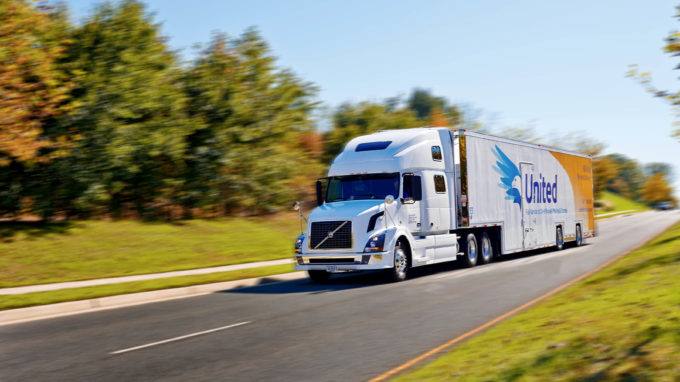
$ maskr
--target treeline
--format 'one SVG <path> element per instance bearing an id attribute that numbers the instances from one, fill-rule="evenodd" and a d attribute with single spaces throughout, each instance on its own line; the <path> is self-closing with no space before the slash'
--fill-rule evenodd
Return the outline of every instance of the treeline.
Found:
<path id="1" fill-rule="evenodd" d="M 144 4 L 136 0 L 100 4 L 83 23 L 71 24 L 64 6 L 49 7 L 26 0 L 4 0 L 0 6 L 0 217 L 28 215 L 65 218 L 107 217 L 158 218 L 172 219 L 189 217 L 271 213 L 298 199 L 311 199 L 311 185 L 350 138 L 380 130 L 424 126 L 445 126 L 476 129 L 482 126 L 467 117 L 462 108 L 419 88 L 406 97 L 342 105 L 332 111 L 330 130 L 320 134 L 315 127 L 316 87 L 284 68 L 279 67 L 266 42 L 253 28 L 234 38 L 218 33 L 190 62 L 184 62 L 170 48 Z M 619 156 L 602 168 L 616 168 L 616 174 L 601 183 L 605 187 L 643 199 L 643 186 Z M 595 155 L 603 146 L 578 140 L 572 147 Z M 499 133 L 523 139 L 536 139 L 525 131 L 509 129 Z M 624 177 L 626 186 L 616 181 Z"/>
<path id="2" fill-rule="evenodd" d="M 277 65 L 267 45 L 255 30 L 249 29 L 236 39 L 217 33 L 192 62 L 182 62 L 170 48 L 143 4 L 135 0 L 100 4 L 81 25 L 70 24 L 65 7 L 35 6 L 32 1 L 10 0 L 0 4 L 0 90 L 3 94 L 0 104 L 0 214 L 7 216 L 30 213 L 42 216 L 84 217 L 96 215 L 153 217 L 212 216 L 248 211 L 252 213 L 270 212 L 294 199 L 321 171 L 320 153 L 315 152 L 309 136 L 315 134 L 311 113 L 315 105 L 316 87 Z"/>

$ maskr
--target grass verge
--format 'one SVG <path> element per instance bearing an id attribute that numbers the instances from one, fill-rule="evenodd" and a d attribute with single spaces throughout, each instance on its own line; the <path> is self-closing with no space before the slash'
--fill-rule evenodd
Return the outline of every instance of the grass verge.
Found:
<path id="1" fill-rule="evenodd" d="M 623 211 L 634 210 L 641 211 L 650 209 L 651 208 L 645 205 L 626 198 L 608 191 L 603 191 L 600 199 L 605 202 L 609 207 L 604 209 L 596 211 L 599 213 L 609 213 Z"/>
<path id="2" fill-rule="evenodd" d="M 432 362 L 398 377 L 398 381 L 444 380 L 505 381 L 565 381 L 584 380 L 677 381 L 680 371 L 680 292 L 680 223 L 640 249 L 625 257 L 606 269 L 582 281 L 526 311 L 500 324 L 456 347 Z"/>
<path id="3" fill-rule="evenodd" d="M 638 210 L 637 211 L 627 212 L 614 213 L 610 215 L 602 216 L 595 216 L 596 221 L 597 220 L 606 219 L 622 215 L 635 214 L 633 213 L 643 212 Z"/>
<path id="4" fill-rule="evenodd" d="M 164 289 L 194 285 L 228 281 L 293 272 L 293 264 L 245 269 L 225 272 L 219 272 L 201 275 L 183 276 L 96 286 L 30 293 L 18 295 L 0 295 L 0 310 L 10 309 L 64 302 L 116 295 Z"/>
<path id="5" fill-rule="evenodd" d="M 300 230 L 298 217 L 290 215 L 277 215 L 264 218 L 238 218 L 198 219 L 173 222 L 105 221 L 77 221 L 46 223 L 22 223 L 0 222 L 0 287 L 18 286 L 162 272 L 285 258 L 292 256 L 292 245 Z"/>

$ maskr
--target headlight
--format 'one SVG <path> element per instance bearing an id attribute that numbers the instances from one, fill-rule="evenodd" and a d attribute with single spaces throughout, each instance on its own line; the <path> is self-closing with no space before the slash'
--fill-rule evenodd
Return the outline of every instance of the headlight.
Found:
<path id="1" fill-rule="evenodd" d="M 369 239 L 364 249 L 364 252 L 382 252 L 384 247 L 385 237 L 385 232 L 382 232 L 382 233 L 375 235 L 370 238 Z"/>
<path id="2" fill-rule="evenodd" d="M 295 252 L 296 254 L 300 254 L 302 251 L 302 245 L 306 236 L 303 232 L 296 240 L 295 243 Z"/>

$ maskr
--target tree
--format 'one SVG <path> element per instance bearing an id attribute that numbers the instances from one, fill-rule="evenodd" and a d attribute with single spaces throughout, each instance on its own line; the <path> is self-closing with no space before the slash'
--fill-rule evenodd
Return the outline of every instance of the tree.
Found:
<path id="1" fill-rule="evenodd" d="M 643 199 L 644 200 L 651 205 L 662 202 L 670 202 L 674 200 L 672 195 L 673 189 L 662 174 L 654 174 L 644 183 L 641 194 Z"/>
<path id="2" fill-rule="evenodd" d="M 270 212 L 289 202 L 312 183 L 311 177 L 319 175 L 318 151 L 307 150 L 299 144 L 304 137 L 313 136 L 313 127 L 310 114 L 316 104 L 313 99 L 317 89 L 309 83 L 300 80 L 288 70 L 275 68 L 275 59 L 256 30 L 250 28 L 239 39 L 229 39 L 226 35 L 216 34 L 208 47 L 201 52 L 184 78 L 185 93 L 188 99 L 187 112 L 199 128 L 188 137 L 186 182 L 187 206 L 205 208 L 220 206 L 226 211 Z"/>
<path id="3" fill-rule="evenodd" d="M 594 157 L 592 163 L 593 167 L 594 185 L 594 194 L 595 199 L 600 199 L 602 193 L 611 180 L 615 178 L 618 172 L 618 165 L 607 157 Z"/>
<path id="4" fill-rule="evenodd" d="M 196 127 L 187 120 L 184 112 L 185 98 L 180 85 L 180 74 L 175 55 L 167 47 L 158 27 L 147 13 L 143 4 L 134 0 L 127 0 L 114 5 L 104 3 L 98 6 L 91 17 L 81 26 L 75 29 L 65 60 L 72 73 L 77 76 L 77 83 L 70 95 L 77 105 L 74 112 L 58 122 L 62 128 L 74 130 L 82 137 L 60 168 L 67 171 L 62 176 L 70 181 L 69 188 L 79 190 L 79 196 L 72 202 L 75 208 L 86 211 L 101 208 L 105 210 L 118 211 L 134 209 L 140 214 L 151 213 L 149 207 L 159 208 L 176 202 L 182 196 L 175 193 L 182 169 L 186 138 Z"/>
<path id="5" fill-rule="evenodd" d="M 613 192 L 635 200 L 640 200 L 640 192 L 642 185 L 645 181 L 645 176 L 638 162 L 627 157 L 621 154 L 610 154 L 605 157 L 616 164 L 617 172 L 615 177 L 611 178 L 606 186 L 607 189 Z"/>
<path id="6" fill-rule="evenodd" d="M 630 65 L 630 68 L 626 76 L 637 80 L 645 89 L 649 93 L 656 97 L 661 98 L 670 104 L 673 108 L 677 118 L 680 118 L 680 90 L 676 91 L 672 91 L 660 89 L 652 84 L 651 75 L 649 72 L 640 72 L 637 65 Z M 666 43 L 663 50 L 668 54 L 674 57 L 680 57 L 680 32 L 676 31 L 671 31 L 665 39 Z M 672 133 L 674 137 L 680 139 L 680 128 L 676 128 Z M 674 17 L 680 21 L 680 6 L 676 6 L 676 12 Z M 679 126 L 680 122 L 676 121 L 673 126 Z M 673 69 L 680 69 L 680 65 L 678 65 Z"/>
<path id="7" fill-rule="evenodd" d="M 411 109 L 403 108 L 395 108 L 389 105 L 365 101 L 355 105 L 346 103 L 337 108 L 332 118 L 333 123 L 332 128 L 326 135 L 324 149 L 325 153 L 324 158 L 326 162 L 330 162 L 336 155 L 340 153 L 347 142 L 355 137 L 372 133 L 381 130 L 411 128 L 423 126 L 422 121 L 418 120 L 415 113 Z"/>
<path id="8" fill-rule="evenodd" d="M 652 162 L 654 163 L 649 163 L 644 166 L 644 171 L 646 176 L 651 176 L 655 174 L 662 174 L 667 181 L 672 182 L 674 179 L 674 174 L 672 165 L 667 163 L 659 162 Z"/>
<path id="9" fill-rule="evenodd" d="M 44 153 L 40 153 L 42 149 L 58 147 L 58 142 L 47 138 L 42 129 L 45 122 L 64 111 L 62 106 L 67 97 L 69 83 L 63 72 L 58 69 L 56 63 L 62 55 L 64 48 L 63 41 L 54 34 L 59 25 L 52 17 L 53 8 L 37 6 L 30 1 L 20 0 L 4 0 L 0 4 L 0 82 L 0 166 L 7 166 L 13 161 L 24 162 L 47 161 L 50 157 Z"/>
<path id="10" fill-rule="evenodd" d="M 441 97 L 435 96 L 428 90 L 416 88 L 411 93 L 407 101 L 407 108 L 413 111 L 418 119 L 429 122 L 435 122 L 439 125 L 445 121 L 448 123 L 443 126 L 460 125 L 462 118 L 462 113 L 458 107 L 450 105 L 445 97 Z M 438 120 L 434 120 L 435 115 L 437 115 Z"/>

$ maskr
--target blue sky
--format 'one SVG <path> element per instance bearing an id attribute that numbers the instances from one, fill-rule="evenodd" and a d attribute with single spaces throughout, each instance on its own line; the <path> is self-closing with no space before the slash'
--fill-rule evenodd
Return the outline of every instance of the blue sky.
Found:
<path id="1" fill-rule="evenodd" d="M 248 26 L 257 26 L 281 64 L 320 87 L 319 99 L 331 108 L 345 101 L 378 100 L 397 95 L 406 95 L 414 87 L 430 88 L 434 93 L 477 110 L 481 121 L 495 128 L 533 126 L 538 134 L 547 137 L 580 131 L 607 144 L 606 153 L 619 152 L 643 162 L 665 162 L 675 165 L 675 189 L 680 191 L 680 142 L 670 137 L 672 116 L 670 107 L 645 93 L 639 85 L 624 76 L 629 64 L 638 64 L 643 71 L 651 71 L 657 87 L 680 89 L 679 72 L 672 70 L 680 61 L 667 56 L 662 52 L 663 40 L 670 31 L 680 29 L 680 23 L 673 18 L 675 2 L 662 0 L 648 2 L 630 1 L 575 1 L 563 2 L 529 1 L 291 1 L 147 0 L 172 48 L 179 49 L 185 58 L 193 57 L 193 44 L 207 42 L 214 30 L 237 36 Z M 67 0 L 75 20 L 85 17 L 96 1 Z"/>

